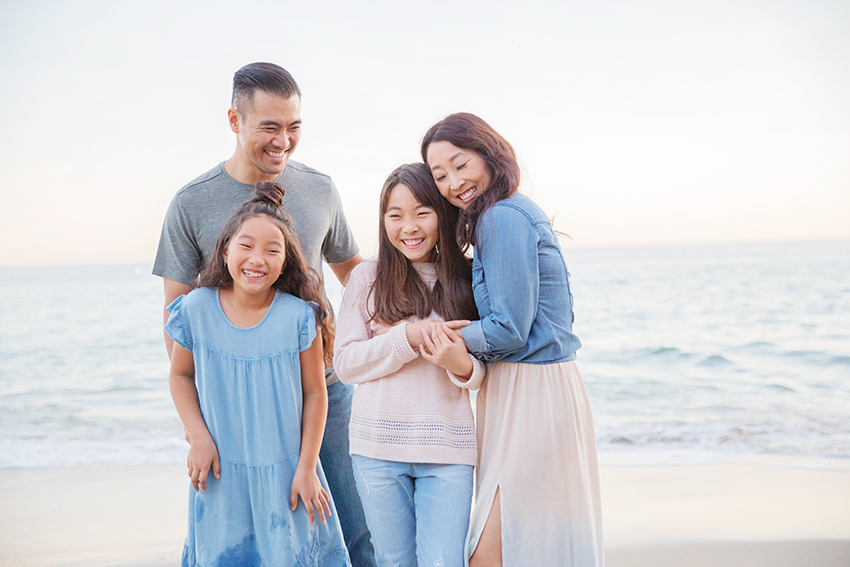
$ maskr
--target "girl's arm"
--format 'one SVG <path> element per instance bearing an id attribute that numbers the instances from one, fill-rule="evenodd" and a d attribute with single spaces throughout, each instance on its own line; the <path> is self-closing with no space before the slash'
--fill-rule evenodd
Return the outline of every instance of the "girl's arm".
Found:
<path id="1" fill-rule="evenodd" d="M 412 348 L 406 336 L 406 322 L 393 326 L 385 333 L 373 335 L 367 305 L 368 296 L 373 282 L 374 263 L 368 262 L 359 266 L 352 272 L 341 303 L 336 323 L 333 366 L 342 383 L 357 384 L 384 377 L 397 371 L 405 364 L 418 357 L 418 352 Z"/>
<path id="2" fill-rule="evenodd" d="M 326 516 L 330 516 L 329 496 L 322 486 L 317 474 L 317 465 L 327 416 L 328 398 L 325 382 L 321 334 L 318 332 L 310 347 L 300 354 L 301 377 L 303 401 L 301 433 L 301 450 L 291 489 L 291 507 L 293 511 L 297 508 L 299 495 L 305 504 L 311 524 L 315 524 L 314 510 L 320 514 L 320 520 L 324 525 Z"/>
<path id="3" fill-rule="evenodd" d="M 195 491 L 206 490 L 206 480 L 211 467 L 216 478 L 220 478 L 221 468 L 216 446 L 207 428 L 200 410 L 198 394 L 194 379 L 195 373 L 193 354 L 175 342 L 172 352 L 169 386 L 172 398 L 179 415 L 184 425 L 187 437 L 190 441 L 190 450 L 187 458 L 188 472 Z"/>

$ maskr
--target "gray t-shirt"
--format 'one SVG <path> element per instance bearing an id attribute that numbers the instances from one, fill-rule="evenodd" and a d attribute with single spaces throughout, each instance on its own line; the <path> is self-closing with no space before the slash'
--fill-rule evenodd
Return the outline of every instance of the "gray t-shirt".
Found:
<path id="1" fill-rule="evenodd" d="M 255 186 L 238 182 L 228 174 L 223 162 L 189 183 L 176 193 L 166 213 L 152 274 L 193 286 L 204 264 L 214 252 L 215 245 L 226 223 L 242 204 L 248 201 Z M 332 264 L 348 261 L 360 252 L 345 217 L 338 192 L 330 177 L 298 162 L 289 159 L 282 175 L 275 180 L 285 187 L 284 209 L 292 216 L 301 247 L 309 264 L 322 276 L 322 258 Z M 328 378 L 329 384 L 337 380 L 332 373 Z"/>
<path id="2" fill-rule="evenodd" d="M 189 183 L 177 192 L 166 213 L 152 274 L 190 285 L 194 283 L 204 264 L 214 252 L 215 245 L 225 224 L 241 205 L 248 201 L 255 186 L 238 182 L 228 174 L 222 163 Z M 344 262 L 354 257 L 359 250 L 346 220 L 339 195 L 330 177 L 300 163 L 289 160 L 282 174 L 277 180 L 285 189 L 284 208 L 292 216 L 301 247 L 309 264 L 322 275 L 322 258 L 332 264 Z"/>

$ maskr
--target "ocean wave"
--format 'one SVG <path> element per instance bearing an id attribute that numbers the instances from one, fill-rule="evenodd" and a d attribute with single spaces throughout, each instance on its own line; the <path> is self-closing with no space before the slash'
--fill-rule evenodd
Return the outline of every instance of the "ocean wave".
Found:
<path id="1" fill-rule="evenodd" d="M 850 365 L 850 356 L 835 355 L 829 352 L 810 350 L 791 350 L 779 354 L 780 357 L 795 359 L 811 364 L 824 365 Z"/>
<path id="2" fill-rule="evenodd" d="M 845 366 L 850 366 L 850 356 L 833 356 L 835 357 L 828 358 L 825 362 L 826 365 Z"/>
<path id="3" fill-rule="evenodd" d="M 686 353 L 676 347 L 666 347 L 663 346 L 659 347 L 650 347 L 643 350 L 643 354 L 651 356 L 673 356 L 689 358 L 692 355 L 690 353 Z"/>
<path id="4" fill-rule="evenodd" d="M 743 348 L 748 349 L 763 349 L 772 348 L 776 346 L 774 343 L 762 341 L 754 341 L 756 342 L 751 342 L 744 345 L 743 344 Z"/>
<path id="5" fill-rule="evenodd" d="M 697 364 L 700 366 L 715 367 L 726 366 L 730 366 L 735 364 L 721 355 L 716 355 L 711 355 L 705 358 Z"/>
<path id="6" fill-rule="evenodd" d="M 176 436 L 167 438 L 155 437 L 144 439 L 114 441 L 87 439 L 60 439 L 53 437 L 40 436 L 27 438 L 0 438 L 0 469 L 19 468 L 152 465 L 185 463 L 188 445 Z"/>
<path id="7" fill-rule="evenodd" d="M 832 416 L 828 419 L 792 419 L 782 423 L 771 420 L 734 423 L 704 419 L 697 415 L 692 423 L 677 420 L 655 421 L 648 419 L 607 425 L 603 423 L 597 426 L 597 438 L 600 450 L 610 447 L 630 447 L 657 450 L 704 450 L 724 452 L 785 455 L 802 457 L 809 456 L 844 458 L 850 459 L 850 433 L 847 429 L 848 422 L 840 416 Z"/>
<path id="8" fill-rule="evenodd" d="M 799 391 L 795 388 L 780 384 L 777 384 L 768 384 L 764 387 L 774 390 L 784 392 L 797 392 Z"/>

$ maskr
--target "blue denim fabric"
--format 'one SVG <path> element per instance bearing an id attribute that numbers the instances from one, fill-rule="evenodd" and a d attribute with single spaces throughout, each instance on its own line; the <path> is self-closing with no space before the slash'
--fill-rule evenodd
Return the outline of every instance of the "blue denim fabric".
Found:
<path id="1" fill-rule="evenodd" d="M 352 458 L 357 483 L 374 543 L 376 556 L 381 567 L 412 567 L 438 565 L 442 567 L 463 567 L 465 538 L 468 530 L 473 488 L 473 465 L 407 463 L 374 459 L 353 454 Z"/>
<path id="2" fill-rule="evenodd" d="M 477 226 L 473 262 L 473 285 L 475 300 L 481 319 L 462 329 L 462 335 L 469 349 L 477 357 L 486 361 L 496 360 L 541 364 L 575 360 L 575 352 L 581 345 L 577 336 L 572 333 L 573 315 L 573 299 L 569 286 L 569 274 L 556 236 L 549 220 L 541 209 L 526 196 L 517 194 L 496 203 L 483 213 Z"/>
<path id="3" fill-rule="evenodd" d="M 351 458 L 349 454 L 349 427 L 352 397 L 355 387 L 338 381 L 328 386 L 328 413 L 325 432 L 319 456 L 337 512 L 350 558 L 353 567 L 376 567 L 375 555 L 365 517 L 355 481 Z M 327 368 L 325 373 L 333 371 Z"/>

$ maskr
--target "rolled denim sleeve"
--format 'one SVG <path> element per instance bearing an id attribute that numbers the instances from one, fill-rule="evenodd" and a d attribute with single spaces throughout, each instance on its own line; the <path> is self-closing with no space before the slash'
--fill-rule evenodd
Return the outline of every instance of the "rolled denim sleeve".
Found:
<path id="1" fill-rule="evenodd" d="M 474 288 L 477 302 L 489 303 L 489 312 L 483 308 L 482 319 L 462 329 L 462 335 L 471 351 L 484 360 L 494 360 L 520 350 L 526 345 L 532 324 L 536 315 L 539 297 L 538 236 L 536 225 L 523 210 L 505 203 L 490 208 L 482 217 L 478 227 L 476 253 L 483 269 L 482 281 L 476 281 Z"/>

